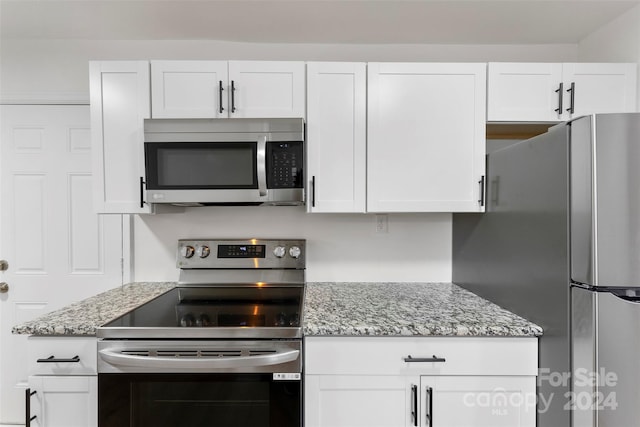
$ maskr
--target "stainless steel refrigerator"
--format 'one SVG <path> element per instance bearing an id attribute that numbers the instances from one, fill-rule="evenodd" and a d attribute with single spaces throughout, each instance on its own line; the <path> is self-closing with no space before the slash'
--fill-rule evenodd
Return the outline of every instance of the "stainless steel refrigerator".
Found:
<path id="1" fill-rule="evenodd" d="M 538 427 L 623 427 L 640 426 L 640 113 L 585 116 L 551 127 L 547 133 L 487 154 L 486 214 L 453 214 L 453 281 L 458 284 L 542 326 L 545 331 L 539 342 Z"/>

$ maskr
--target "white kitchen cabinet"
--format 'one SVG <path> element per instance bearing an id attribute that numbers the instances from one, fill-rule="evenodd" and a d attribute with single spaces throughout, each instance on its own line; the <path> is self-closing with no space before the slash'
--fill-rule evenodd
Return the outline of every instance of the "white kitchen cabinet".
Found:
<path id="1" fill-rule="evenodd" d="M 366 89 L 366 63 L 311 62 L 307 64 L 307 142 L 308 164 L 307 183 L 309 212 L 366 212 L 366 206 Z"/>
<path id="2" fill-rule="evenodd" d="M 565 63 L 563 67 L 563 81 L 565 81 L 565 93 L 569 98 L 565 110 L 572 109 L 571 118 L 594 113 L 609 113 L 632 112 L 637 111 L 636 101 L 637 97 L 636 87 L 637 83 L 637 64 L 576 63 Z M 571 99 L 571 92 L 567 91 L 573 91 L 574 100 Z"/>
<path id="3" fill-rule="evenodd" d="M 525 376 L 498 376 L 484 375 L 482 376 L 421 376 L 419 380 L 420 385 L 419 402 L 419 426 L 457 427 L 536 427 L 536 400 L 535 379 Z"/>
<path id="4" fill-rule="evenodd" d="M 94 209 L 99 213 L 151 213 L 150 205 L 142 203 L 143 191 L 144 163 L 143 142 L 144 134 L 142 121 L 150 116 L 149 62 L 145 61 L 91 61 L 90 66 L 90 98 L 92 165 L 94 193 Z"/>
<path id="5" fill-rule="evenodd" d="M 373 212 L 484 212 L 482 186 L 485 167 L 486 77 L 486 64 L 465 63 L 368 63 L 368 104 L 367 211 Z"/>
<path id="6" fill-rule="evenodd" d="M 637 65 L 624 63 L 488 63 L 488 95 L 487 120 L 491 122 L 551 122 L 567 120 L 586 114 L 636 111 L 636 103 Z"/>
<path id="7" fill-rule="evenodd" d="M 152 118 L 206 118 L 305 117 L 305 63 L 301 61 L 151 61 Z"/>
<path id="8" fill-rule="evenodd" d="M 228 82 L 228 61 L 151 61 L 151 90 L 152 114 L 153 118 L 219 118 L 228 116 L 227 88 Z"/>
<path id="9" fill-rule="evenodd" d="M 371 375 L 364 376 L 340 375 L 305 375 L 305 427 L 400 427 L 412 425 L 411 404 L 411 387 L 407 378 L 399 376 Z"/>
<path id="10" fill-rule="evenodd" d="M 43 337 L 31 336 L 28 340 L 29 387 L 26 398 L 28 407 L 26 413 L 30 420 L 32 427 L 97 427 L 97 407 L 98 403 L 97 382 L 97 341 L 95 337 Z"/>
<path id="11" fill-rule="evenodd" d="M 30 418 L 34 417 L 31 422 L 31 427 L 97 427 L 97 376 L 29 376 L 29 383 L 30 390 L 35 393 L 30 396 Z"/>
<path id="12" fill-rule="evenodd" d="M 530 337 L 507 338 L 470 337 L 305 337 L 305 426 L 310 427 L 384 427 L 421 426 L 474 427 L 487 426 L 534 427 L 536 422 L 537 339 Z M 417 361 L 407 363 L 408 356 Z"/>

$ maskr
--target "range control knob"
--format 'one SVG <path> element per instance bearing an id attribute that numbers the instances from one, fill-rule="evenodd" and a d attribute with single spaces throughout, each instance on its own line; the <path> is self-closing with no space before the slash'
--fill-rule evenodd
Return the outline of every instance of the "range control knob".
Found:
<path id="1" fill-rule="evenodd" d="M 193 246 L 187 245 L 186 246 L 182 246 L 180 249 L 180 253 L 182 257 L 186 258 L 190 258 L 193 257 L 195 250 Z"/>
<path id="2" fill-rule="evenodd" d="M 273 250 L 273 254 L 278 258 L 282 258 L 284 257 L 286 252 L 286 248 L 283 246 L 276 246 Z"/>
<path id="3" fill-rule="evenodd" d="M 297 259 L 299 258 L 301 254 L 301 250 L 300 247 L 296 246 L 293 246 L 289 248 L 289 254 L 292 258 Z"/>
<path id="4" fill-rule="evenodd" d="M 196 251 L 196 255 L 201 258 L 205 258 L 209 256 L 210 252 L 210 248 L 208 246 L 205 245 L 197 247 Z"/>

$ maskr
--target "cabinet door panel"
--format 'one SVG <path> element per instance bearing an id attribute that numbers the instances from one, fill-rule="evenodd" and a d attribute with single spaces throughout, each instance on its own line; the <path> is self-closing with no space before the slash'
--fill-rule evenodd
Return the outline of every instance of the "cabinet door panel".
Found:
<path id="1" fill-rule="evenodd" d="M 97 427 L 97 376 L 33 376 L 28 378 L 31 390 L 36 392 L 31 399 L 31 415 L 37 416 L 31 425 L 41 427 Z"/>
<path id="2" fill-rule="evenodd" d="M 632 112 L 636 111 L 636 64 L 571 63 L 563 64 L 563 80 L 565 84 L 565 89 L 570 89 L 570 84 L 575 82 L 574 107 L 573 118 L 583 115 L 597 113 Z M 565 104 L 568 109 L 570 105 L 570 94 L 565 93 L 566 99 Z"/>
<path id="3" fill-rule="evenodd" d="M 488 96 L 487 121 L 559 121 L 564 110 L 559 111 L 561 93 L 557 92 L 562 79 L 562 64 L 556 63 L 488 63 Z"/>
<path id="4" fill-rule="evenodd" d="M 366 192 L 366 63 L 309 63 L 307 80 L 308 98 L 307 125 L 308 144 L 309 184 L 312 193 L 309 197 L 309 212 L 364 212 Z"/>
<path id="5" fill-rule="evenodd" d="M 305 426 L 310 427 L 400 427 L 412 425 L 411 420 L 411 387 L 408 380 L 403 377 L 369 376 L 305 376 Z"/>
<path id="6" fill-rule="evenodd" d="M 227 61 L 151 61 L 152 113 L 152 118 L 208 118 L 227 117 Z M 223 90 L 220 92 L 221 85 Z"/>
<path id="7" fill-rule="evenodd" d="M 536 385 L 534 376 L 528 377 L 456 376 L 422 376 L 420 380 L 421 384 L 421 426 L 454 427 L 536 427 Z"/>
<path id="8" fill-rule="evenodd" d="M 369 64 L 368 179 L 368 212 L 434 212 L 481 211 L 479 181 L 484 172 L 486 75 L 484 64 Z"/>
<path id="9" fill-rule="evenodd" d="M 98 213 L 150 213 L 149 205 L 140 206 L 141 193 L 140 178 L 144 176 L 143 132 L 143 120 L 150 117 L 149 65 L 147 61 L 108 61 L 90 63 L 91 128 L 93 165 L 94 206 Z"/>
<path id="10" fill-rule="evenodd" d="M 296 61 L 280 61 L 276 62 L 264 61 L 229 61 L 229 69 L 230 91 L 232 82 L 235 89 L 229 97 L 233 96 L 232 108 L 230 112 L 230 117 L 305 117 L 305 63 Z"/>

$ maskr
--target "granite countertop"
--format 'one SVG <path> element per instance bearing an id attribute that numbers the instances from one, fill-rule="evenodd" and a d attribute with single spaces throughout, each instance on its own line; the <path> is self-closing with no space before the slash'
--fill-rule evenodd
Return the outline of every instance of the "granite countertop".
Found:
<path id="1" fill-rule="evenodd" d="M 115 288 L 81 301 L 74 303 L 59 310 L 49 313 L 34 320 L 12 327 L 12 333 L 17 334 L 44 335 L 95 335 L 97 327 L 101 326 L 175 287 L 176 282 L 139 282 L 125 285 Z"/>
<path id="2" fill-rule="evenodd" d="M 542 328 L 454 284 L 445 283 L 323 283 L 307 283 L 304 317 L 304 336 L 334 336 L 339 335 L 356 336 L 542 336 Z"/>
<path id="3" fill-rule="evenodd" d="M 313 282 L 307 283 L 305 300 L 303 334 L 307 336 L 536 336 L 542 335 L 542 329 L 520 317 L 451 283 L 404 283 Z M 95 335 L 97 328 L 175 287 L 176 282 L 137 282 L 113 289 L 14 327 L 11 331 L 16 334 L 47 335 Z"/>

